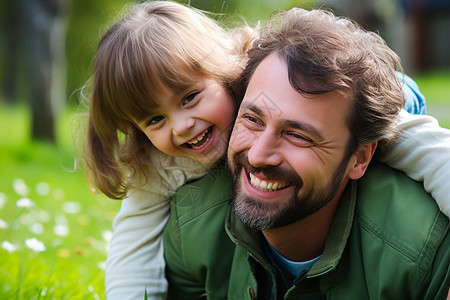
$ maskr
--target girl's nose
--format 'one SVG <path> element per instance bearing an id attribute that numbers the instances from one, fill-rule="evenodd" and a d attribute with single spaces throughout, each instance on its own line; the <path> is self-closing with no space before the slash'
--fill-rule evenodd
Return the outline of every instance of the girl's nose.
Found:
<path id="1" fill-rule="evenodd" d="M 173 122 L 173 126 L 172 130 L 174 135 L 179 136 L 185 135 L 189 133 L 191 129 L 195 126 L 195 121 L 193 118 L 189 117 L 177 117 Z"/>

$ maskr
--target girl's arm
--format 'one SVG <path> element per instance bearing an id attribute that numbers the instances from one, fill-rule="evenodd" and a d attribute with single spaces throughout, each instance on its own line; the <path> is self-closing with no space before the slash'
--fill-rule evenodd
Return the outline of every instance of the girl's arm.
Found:
<path id="1" fill-rule="evenodd" d="M 440 127 L 436 119 L 430 116 L 422 115 L 412 115 L 403 110 L 400 114 L 400 119 L 399 126 L 401 130 L 401 134 L 398 141 L 384 161 L 392 167 L 404 172 L 413 179 L 418 181 L 422 181 L 427 192 L 431 194 L 444 214 L 450 217 L 450 186 L 449 182 L 450 174 L 450 130 Z"/>
<path id="2" fill-rule="evenodd" d="M 207 171 L 206 167 L 191 160 L 186 159 L 169 157 L 156 152 L 152 159 L 152 163 L 158 171 L 150 177 L 145 185 L 141 188 L 130 191 L 128 197 L 123 200 L 120 210 L 113 223 L 113 235 L 107 257 L 105 275 L 105 292 L 108 300 L 144 299 L 145 290 L 147 290 L 148 299 L 165 299 L 167 288 L 167 283 L 164 272 L 165 264 L 163 256 L 162 233 L 168 220 L 169 212 L 169 199 L 177 189 L 187 181 L 201 176 Z"/>
<path id="3" fill-rule="evenodd" d="M 145 190 L 133 190 L 127 198 L 123 200 L 120 210 L 113 223 L 113 234 L 107 256 L 105 274 L 105 290 L 107 300 L 144 299 L 145 289 L 149 295 L 148 299 L 164 299 L 167 288 L 167 284 L 164 274 L 165 263 L 164 262 L 161 235 L 169 215 L 169 201 L 161 195 Z"/>
<path id="4" fill-rule="evenodd" d="M 450 186 L 447 179 L 450 178 L 450 130 L 446 129 L 440 127 L 436 119 L 430 116 L 425 116 L 426 108 L 426 101 L 418 86 L 413 79 L 397 71 L 397 77 L 403 84 L 402 88 L 406 99 L 405 110 L 400 113 L 399 125 L 401 132 L 400 138 L 392 150 L 384 160 L 388 164 L 392 167 L 404 172 L 413 179 L 418 181 L 422 181 L 427 192 L 431 193 L 436 202 L 443 213 L 450 217 Z"/>

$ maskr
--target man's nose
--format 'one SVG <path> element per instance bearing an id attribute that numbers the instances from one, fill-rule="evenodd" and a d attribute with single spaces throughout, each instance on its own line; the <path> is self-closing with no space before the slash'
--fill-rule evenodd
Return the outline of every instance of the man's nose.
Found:
<path id="1" fill-rule="evenodd" d="M 248 160 L 251 165 L 255 167 L 272 166 L 276 166 L 282 163 L 282 156 L 279 151 L 279 141 L 275 134 L 266 131 L 261 134 L 255 139 L 250 147 L 248 154 Z"/>
<path id="2" fill-rule="evenodd" d="M 174 135 L 178 136 L 182 136 L 188 134 L 195 125 L 195 122 L 194 118 L 187 116 L 177 116 L 173 118 L 172 125 L 172 131 Z"/>

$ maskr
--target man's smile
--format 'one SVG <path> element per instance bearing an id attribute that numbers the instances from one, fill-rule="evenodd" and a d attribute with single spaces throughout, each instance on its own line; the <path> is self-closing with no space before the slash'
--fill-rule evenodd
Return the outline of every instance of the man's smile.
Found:
<path id="1" fill-rule="evenodd" d="M 255 199 L 259 199 L 259 201 L 268 202 L 274 202 L 278 201 L 292 197 L 292 194 L 295 189 L 295 185 L 292 185 L 290 182 L 281 180 L 263 179 L 260 177 L 258 177 L 253 173 L 248 172 L 245 168 L 242 168 L 240 179 L 241 184 L 242 192 Z"/>
<path id="2" fill-rule="evenodd" d="M 290 182 L 277 180 L 262 179 L 256 176 L 256 175 L 252 173 L 248 173 L 251 185 L 255 188 L 256 188 L 262 191 L 269 192 L 273 191 L 280 190 L 290 185 Z"/>

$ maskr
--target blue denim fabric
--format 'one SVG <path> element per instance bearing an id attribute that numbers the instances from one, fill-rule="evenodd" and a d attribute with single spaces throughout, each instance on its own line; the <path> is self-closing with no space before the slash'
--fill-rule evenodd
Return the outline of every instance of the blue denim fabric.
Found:
<path id="1" fill-rule="evenodd" d="M 426 101 L 424 95 L 421 93 L 417 84 L 414 80 L 405 74 L 397 72 L 397 77 L 403 84 L 402 88 L 404 93 L 406 102 L 405 105 L 405 110 L 412 114 L 426 114 Z"/>

